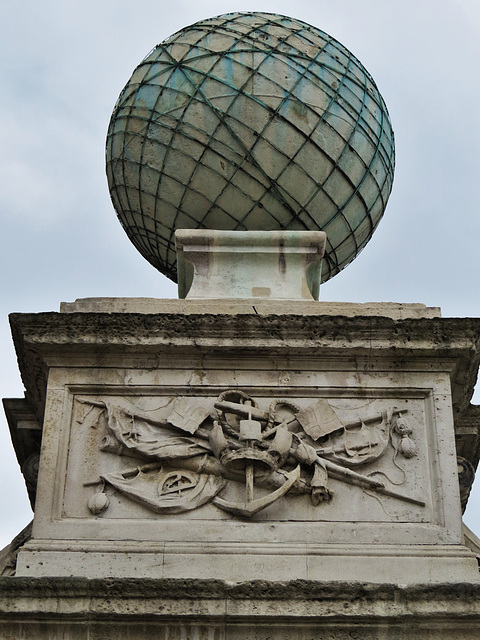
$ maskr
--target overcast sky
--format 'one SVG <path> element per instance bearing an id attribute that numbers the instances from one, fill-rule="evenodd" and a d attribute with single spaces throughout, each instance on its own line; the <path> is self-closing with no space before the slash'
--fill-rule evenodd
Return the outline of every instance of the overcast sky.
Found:
<path id="1" fill-rule="evenodd" d="M 24 396 L 6 318 L 9 312 L 58 311 L 60 302 L 93 296 L 176 297 L 176 287 L 140 257 L 121 229 L 109 199 L 104 168 L 104 149 L 107 126 L 115 101 L 136 66 L 153 47 L 180 28 L 204 18 L 233 11 L 269 11 L 293 16 L 324 30 L 350 49 L 373 75 L 389 109 L 396 138 L 397 166 L 394 187 L 383 221 L 365 251 L 339 275 L 321 288 L 321 299 L 336 301 L 379 301 L 418 302 L 441 307 L 445 316 L 480 316 L 479 272 L 480 268 L 480 126 L 480 0 L 391 0 L 229 1 L 178 0 L 171 2 L 136 0 L 25 0 L 1 3 L 0 198 L 1 234 L 0 393 L 3 398 Z M 11 445 L 4 415 L 0 419 L 0 549 L 32 518 L 25 488 Z M 480 476 L 464 519 L 478 535 L 480 531 Z"/>

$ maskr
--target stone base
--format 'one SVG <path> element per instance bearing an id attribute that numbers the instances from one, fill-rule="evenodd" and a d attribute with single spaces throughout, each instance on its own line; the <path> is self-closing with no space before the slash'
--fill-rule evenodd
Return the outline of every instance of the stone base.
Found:
<path id="1" fill-rule="evenodd" d="M 99 578 L 103 577 L 171 579 L 209 579 L 220 578 L 231 584 L 263 578 L 270 581 L 298 580 L 388 583 L 394 577 L 399 584 L 480 582 L 480 575 L 475 555 L 467 547 L 460 545 L 427 545 L 349 544 L 255 544 L 201 543 L 193 544 L 173 542 L 155 543 L 138 542 L 133 546 L 130 542 L 58 541 L 32 540 L 24 546 L 18 556 L 16 575 L 35 578 L 51 576 Z"/>
<path id="2" fill-rule="evenodd" d="M 199 229 L 178 229 L 175 234 L 177 253 L 179 297 L 193 299 L 254 299 L 263 298 L 275 300 L 318 300 L 322 258 L 325 250 L 326 234 L 321 231 L 227 231 Z"/>
<path id="3" fill-rule="evenodd" d="M 215 580 L 91 580 L 79 578 L 42 578 L 38 579 L 0 578 L 0 637 L 12 640 L 103 640 L 117 638 L 132 640 L 158 639 L 233 640 L 309 640 L 315 638 L 334 640 L 397 640 L 401 639 L 416 640 L 477 640 L 480 621 L 480 585 L 465 584 L 404 586 L 300 581 L 282 582 L 254 581 L 233 585 Z"/>
<path id="4" fill-rule="evenodd" d="M 409 584 L 480 582 L 475 554 L 463 545 L 454 423 L 465 414 L 478 369 L 480 320 L 444 318 L 417 306 L 332 306 L 297 304 L 295 314 L 278 302 L 249 305 L 212 301 L 204 308 L 190 302 L 86 301 L 64 306 L 63 313 L 12 315 L 11 322 L 27 400 L 9 403 L 12 433 L 18 434 L 28 409 L 41 420 L 42 445 L 32 538 L 19 552 L 15 575 L 33 579 L 73 575 L 82 578 L 219 579 L 232 583 L 254 580 L 304 580 Z M 275 473 L 258 476 L 251 497 L 243 475 L 225 457 L 245 448 L 239 435 L 246 417 L 241 400 L 247 400 L 266 439 L 255 454 Z M 269 420 L 291 426 L 286 457 L 266 435 Z M 307 431 L 329 469 L 326 479 L 312 468 L 308 447 L 299 452 L 297 440 L 308 442 Z M 213 427 L 217 416 L 232 440 L 223 445 Z M 299 466 L 300 483 L 277 495 Z M 324 491 L 323 500 L 314 499 L 313 482 Z M 171 491 L 168 482 L 181 479 L 184 484 Z"/>

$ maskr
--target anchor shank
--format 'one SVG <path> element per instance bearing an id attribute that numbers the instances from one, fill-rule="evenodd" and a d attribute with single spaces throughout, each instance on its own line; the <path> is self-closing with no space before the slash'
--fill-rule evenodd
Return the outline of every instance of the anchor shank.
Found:
<path id="1" fill-rule="evenodd" d="M 253 461 L 248 461 L 246 467 L 246 496 L 247 504 L 253 501 L 254 497 L 254 465 Z"/>

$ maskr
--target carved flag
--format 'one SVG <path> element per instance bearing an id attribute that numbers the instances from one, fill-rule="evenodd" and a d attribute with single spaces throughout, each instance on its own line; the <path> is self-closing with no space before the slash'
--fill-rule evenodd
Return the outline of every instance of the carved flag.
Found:
<path id="1" fill-rule="evenodd" d="M 134 501 L 143 505 L 157 513 L 179 513 L 197 508 L 210 501 L 225 486 L 225 479 L 209 474 L 199 474 L 186 470 L 167 469 L 165 470 L 144 472 L 138 468 L 138 473 L 133 477 L 126 477 L 121 473 L 102 474 L 101 478 Z"/>
<path id="2" fill-rule="evenodd" d="M 195 398 L 179 397 L 175 399 L 172 412 L 166 418 L 167 422 L 176 427 L 193 435 L 202 422 L 207 418 L 210 413 L 210 409 L 201 404 L 195 404 Z"/>
<path id="3" fill-rule="evenodd" d="M 316 403 L 297 413 L 295 417 L 308 435 L 315 441 L 338 430 L 343 428 L 343 424 L 325 399 L 319 399 Z"/>

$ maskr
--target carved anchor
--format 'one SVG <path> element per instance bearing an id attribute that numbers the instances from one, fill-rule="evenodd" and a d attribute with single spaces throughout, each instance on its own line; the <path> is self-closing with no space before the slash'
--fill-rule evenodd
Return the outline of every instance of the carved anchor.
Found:
<path id="1" fill-rule="evenodd" d="M 235 503 L 229 502 L 217 496 L 212 501 L 217 507 L 234 514 L 248 517 L 267 507 L 286 494 L 289 490 L 300 477 L 300 466 L 297 466 L 294 470 L 286 474 L 287 480 L 283 485 L 273 492 L 260 498 L 253 499 L 253 482 L 250 490 L 248 478 L 247 481 L 247 501 L 244 503 Z"/>
<path id="2" fill-rule="evenodd" d="M 218 421 L 214 421 L 214 425 L 209 438 L 213 450 L 223 466 L 232 474 L 240 479 L 244 477 L 246 496 L 244 503 L 236 503 L 230 502 L 217 496 L 212 501 L 216 506 L 231 513 L 249 517 L 270 505 L 287 493 L 294 484 L 300 477 L 300 465 L 291 471 L 285 473 L 286 481 L 277 489 L 268 495 L 255 499 L 254 494 L 255 479 L 260 480 L 265 478 L 282 465 L 290 449 L 292 437 L 286 426 L 281 425 L 276 428 L 274 438 L 265 450 L 266 437 L 272 433 L 262 432 L 262 425 L 260 421 L 252 419 L 252 405 L 248 400 L 244 405 L 247 412 L 248 418 L 239 422 L 240 427 L 237 440 L 227 440 Z"/>

